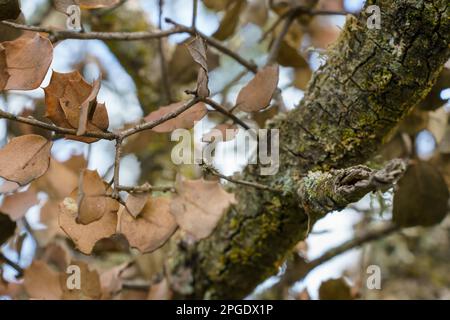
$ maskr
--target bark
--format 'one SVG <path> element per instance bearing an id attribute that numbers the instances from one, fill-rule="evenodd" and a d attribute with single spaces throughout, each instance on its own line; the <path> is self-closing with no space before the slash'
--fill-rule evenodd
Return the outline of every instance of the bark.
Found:
<path id="1" fill-rule="evenodd" d="M 444 64 L 449 58 L 450 29 L 448 0 L 368 0 L 366 6 L 374 4 L 380 6 L 382 14 L 382 29 L 368 30 L 367 25 L 368 14 L 363 13 L 359 18 L 349 17 L 340 38 L 327 54 L 326 64 L 315 73 L 303 100 L 295 110 L 272 121 L 267 127 L 280 129 L 280 169 L 277 175 L 265 177 L 259 176 L 258 166 L 248 166 L 243 175 L 243 179 L 265 184 L 275 188 L 283 188 L 284 193 L 280 194 L 237 186 L 234 190 L 239 202 L 225 215 L 212 235 L 208 238 L 193 245 L 181 239 L 173 243 L 173 253 L 165 268 L 172 288 L 179 297 L 216 299 L 223 298 L 244 298 L 263 280 L 276 273 L 293 246 L 307 236 L 312 223 L 331 210 L 339 209 L 360 197 L 343 198 L 328 190 L 322 178 L 336 175 L 327 172 L 331 169 L 337 169 L 366 162 L 391 134 L 400 120 L 428 94 Z M 347 186 L 356 184 L 362 179 L 356 178 L 353 182 L 349 178 Z"/>

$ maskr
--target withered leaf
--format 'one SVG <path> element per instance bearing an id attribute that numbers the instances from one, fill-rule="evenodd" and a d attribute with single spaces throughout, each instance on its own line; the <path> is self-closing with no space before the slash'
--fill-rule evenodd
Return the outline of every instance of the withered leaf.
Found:
<path id="1" fill-rule="evenodd" d="M 227 193 L 217 181 L 206 181 L 202 179 L 198 180 L 185 180 L 180 175 L 177 179 L 176 187 L 177 193 L 172 200 L 170 207 L 170 211 L 174 216 L 180 228 L 192 235 L 198 240 L 208 237 L 215 228 L 217 224 L 230 205 L 235 203 L 235 198 L 233 194 Z"/>
<path id="2" fill-rule="evenodd" d="M 77 5 L 81 7 L 79 8 L 86 9 L 96 9 L 112 7 L 118 4 L 119 4 L 120 0 L 53 0 L 53 5 L 55 9 L 63 13 L 67 13 L 67 8 L 72 5 Z"/>
<path id="3" fill-rule="evenodd" d="M 60 273 L 60 281 L 62 289 L 62 299 L 67 300 L 77 300 L 96 299 L 100 299 L 102 295 L 102 291 L 101 287 L 100 278 L 98 272 L 94 270 L 90 270 L 89 266 L 85 262 L 79 261 L 72 261 L 69 265 L 78 267 L 80 272 L 80 288 L 69 289 L 67 285 L 68 280 L 70 284 L 70 280 L 71 273 Z"/>
<path id="4" fill-rule="evenodd" d="M 12 220 L 9 216 L 4 214 L 0 212 L 0 246 L 4 243 L 13 235 L 14 235 L 16 227 L 16 222 Z"/>
<path id="5" fill-rule="evenodd" d="M 48 169 L 50 161 L 50 153 L 52 145 L 52 142 L 39 135 L 25 135 L 19 137 L 13 138 L 5 147 L 0 150 L 0 176 L 6 179 L 17 183 L 22 186 L 43 175 Z"/>
<path id="6" fill-rule="evenodd" d="M 322 283 L 319 289 L 319 296 L 320 300 L 352 300 L 353 298 L 351 293 L 351 289 L 345 281 L 344 279 L 340 278 L 338 279 L 331 279 L 326 281 Z"/>
<path id="7" fill-rule="evenodd" d="M 50 268 L 45 262 L 38 260 L 34 260 L 30 266 L 25 270 L 24 275 L 24 285 L 27 292 L 30 298 L 44 300 L 57 300 L 61 299 L 62 291 L 60 281 L 60 273 Z"/>
<path id="8" fill-rule="evenodd" d="M 24 35 L 19 38 L 12 41 L 6 41 L 1 44 L 4 49 L 6 57 L 6 70 L 9 76 L 6 83 L 0 90 L 30 90 L 38 88 L 47 73 L 53 58 L 53 47 L 50 40 L 36 33 L 34 36 Z M 4 71 L 2 77 L 4 80 Z M 2 79 L 0 82 L 5 82 Z"/>
<path id="9" fill-rule="evenodd" d="M 78 250 L 85 254 L 89 255 L 98 241 L 102 239 L 107 238 L 115 234 L 117 223 L 117 212 L 108 212 L 99 220 L 86 225 L 78 224 L 76 220 L 78 213 L 78 207 L 76 201 L 71 198 L 66 198 L 60 205 L 59 220 L 59 224 L 66 234 L 71 238 Z"/>
<path id="10" fill-rule="evenodd" d="M 253 112 L 261 110 L 268 106 L 277 88 L 279 77 L 279 67 L 276 65 L 272 65 L 264 68 L 258 72 L 255 76 L 239 93 L 236 103 L 239 109 L 246 112 Z"/>
<path id="11" fill-rule="evenodd" d="M 205 40 L 198 36 L 188 43 L 188 48 L 191 55 L 194 60 L 200 67 L 198 72 L 197 83 L 197 96 L 202 98 L 206 98 L 210 95 L 210 91 L 208 87 L 209 78 L 208 77 L 207 53 L 206 44 Z"/>
<path id="12" fill-rule="evenodd" d="M 308 67 L 308 63 L 306 61 L 296 48 L 291 45 L 287 40 L 282 40 L 277 58 L 277 61 L 281 66 L 299 68 L 304 68 Z"/>
<path id="13" fill-rule="evenodd" d="M 97 96 L 100 84 L 99 80 L 95 81 L 93 85 L 88 84 L 83 78 L 78 71 L 67 73 L 63 73 L 53 72 L 49 85 L 44 90 L 45 94 L 46 114 L 45 116 L 58 126 L 71 129 L 77 129 L 77 134 L 82 136 L 86 131 L 99 132 L 106 131 L 109 125 L 109 121 L 107 111 L 105 105 L 97 102 L 96 96 Z M 99 139 L 79 136 L 66 136 L 66 138 L 81 141 L 87 143 L 92 143 Z"/>
<path id="14" fill-rule="evenodd" d="M 162 197 L 156 197 L 148 200 L 139 217 L 135 218 L 124 208 L 121 212 L 120 217 L 120 222 L 118 226 L 118 232 L 122 233 L 127 238 L 130 245 L 143 253 L 149 253 L 159 248 L 166 243 L 175 231 L 177 227 L 174 217 L 170 214 L 170 199 Z"/>
<path id="15" fill-rule="evenodd" d="M 431 226 L 439 223 L 446 217 L 448 210 L 449 191 L 444 179 L 439 171 L 429 163 L 419 161 L 410 165 L 404 175 L 399 181 L 394 195 L 393 206 L 393 219 L 395 223 L 402 227 L 425 226 Z"/>
<path id="16" fill-rule="evenodd" d="M 109 186 L 101 179 L 97 171 L 85 170 L 84 169 L 80 177 L 79 189 L 74 192 L 77 196 L 78 213 L 77 222 L 85 225 L 101 219 L 104 215 L 110 212 L 117 212 L 119 208 L 118 202 L 107 195 L 108 189 Z"/>
<path id="17" fill-rule="evenodd" d="M 151 129 L 156 132 L 163 133 L 171 132 L 175 130 L 180 128 L 189 129 L 193 128 L 195 122 L 200 120 L 207 114 L 207 109 L 204 103 L 198 103 L 193 106 L 181 114 L 176 117 L 165 122 Z M 151 122 L 159 119 L 164 116 L 168 114 L 176 111 L 185 105 L 184 101 L 166 106 L 161 107 L 157 110 L 151 113 L 143 119 L 147 122 Z"/>
<path id="18" fill-rule="evenodd" d="M 142 193 L 144 194 L 129 194 L 128 196 L 125 204 L 126 208 L 131 215 L 135 218 L 140 214 L 149 200 L 149 198 L 148 194 Z"/>
<path id="19" fill-rule="evenodd" d="M 225 14 L 223 18 L 217 31 L 212 36 L 217 39 L 222 41 L 227 39 L 233 35 L 239 23 L 240 15 L 246 6 L 246 0 L 235 0 L 232 1 Z"/>
<path id="20" fill-rule="evenodd" d="M 12 220 L 17 221 L 24 217 L 27 211 L 33 206 L 39 204 L 39 203 L 35 189 L 31 187 L 26 190 L 27 191 L 21 192 L 17 192 L 10 195 L 6 195 L 0 208 L 0 211 L 10 216 Z"/>

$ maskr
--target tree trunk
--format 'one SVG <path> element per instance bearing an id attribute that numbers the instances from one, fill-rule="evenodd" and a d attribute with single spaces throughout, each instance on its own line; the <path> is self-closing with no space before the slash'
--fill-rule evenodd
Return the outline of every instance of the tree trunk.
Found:
<path id="1" fill-rule="evenodd" d="M 363 12 L 359 18 L 349 16 L 338 42 L 327 52 L 326 63 L 315 73 L 303 100 L 296 109 L 273 120 L 267 127 L 280 129 L 280 168 L 277 175 L 261 177 L 257 166 L 248 166 L 243 175 L 245 179 L 284 189 L 281 194 L 238 186 L 234 189 L 238 202 L 223 218 L 213 234 L 208 238 L 193 245 L 181 239 L 174 241 L 172 255 L 165 268 L 172 288 L 179 297 L 216 299 L 245 297 L 262 281 L 276 272 L 294 245 L 306 237 L 314 222 L 330 211 L 339 209 L 362 196 L 361 191 L 349 197 L 338 191 L 364 178 L 357 174 L 353 176 L 350 171 L 328 171 L 366 162 L 390 136 L 399 121 L 427 95 L 443 66 L 450 56 L 450 12 L 448 0 L 368 0 L 365 6 L 378 5 L 382 13 L 381 29 L 369 29 L 366 24 L 370 15 Z"/>

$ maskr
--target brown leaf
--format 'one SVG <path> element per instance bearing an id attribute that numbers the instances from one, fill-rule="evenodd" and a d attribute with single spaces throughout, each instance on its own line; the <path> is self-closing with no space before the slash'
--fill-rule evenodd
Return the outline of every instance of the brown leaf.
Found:
<path id="1" fill-rule="evenodd" d="M 90 270 L 89 266 L 85 262 L 79 261 L 73 261 L 69 264 L 72 266 L 77 266 L 79 269 L 81 278 L 80 279 L 80 289 L 69 289 L 67 283 L 71 275 L 70 273 L 60 273 L 60 281 L 62 289 L 62 299 L 67 300 L 77 300 L 96 299 L 100 299 L 102 295 L 102 292 L 99 274 L 94 270 Z"/>
<path id="2" fill-rule="evenodd" d="M 2 44 L 0 42 L 0 90 L 1 90 L 5 87 L 6 87 L 8 81 L 10 77 L 10 75 L 8 71 L 7 70 L 6 51 Z"/>
<path id="3" fill-rule="evenodd" d="M 24 217 L 27 211 L 33 206 L 39 204 L 37 197 L 36 191 L 30 187 L 26 191 L 22 192 L 17 192 L 13 194 L 9 195 L 5 197 L 1 206 L 0 211 L 10 216 L 12 220 L 17 221 Z"/>
<path id="4" fill-rule="evenodd" d="M 38 260 L 34 260 L 30 266 L 25 270 L 24 275 L 24 285 L 27 292 L 30 298 L 42 300 L 57 300 L 61 299 L 62 293 L 60 282 L 60 273 L 50 268 L 45 262 Z"/>
<path id="5" fill-rule="evenodd" d="M 265 108 L 269 105 L 274 93 L 277 88 L 279 76 L 279 68 L 275 65 L 268 66 L 258 72 L 254 78 L 241 90 L 237 98 L 236 105 L 237 103 L 239 109 L 246 112 L 254 112 Z"/>
<path id="6" fill-rule="evenodd" d="M 16 182 L 22 186 L 43 175 L 48 169 L 50 161 L 50 151 L 52 146 L 52 142 L 39 135 L 26 135 L 14 138 L 4 147 L 0 151 L 0 176 L 10 181 Z"/>
<path id="7" fill-rule="evenodd" d="M 119 208 L 118 202 L 107 195 L 107 190 L 109 186 L 101 179 L 97 171 L 84 170 L 80 176 L 80 184 L 79 189 L 75 192 L 77 196 L 78 213 L 77 222 L 86 225 L 98 220 L 102 218 L 106 214 L 110 212 L 117 212 Z"/>
<path id="8" fill-rule="evenodd" d="M 203 143 L 204 142 L 212 142 L 212 141 L 216 135 L 217 136 L 219 133 L 222 137 L 222 141 L 228 141 L 233 140 L 236 136 L 238 132 L 238 129 L 236 125 L 232 124 L 219 124 L 210 131 L 204 134 L 202 138 Z"/>
<path id="9" fill-rule="evenodd" d="M 78 186 L 79 174 L 79 170 L 72 170 L 67 162 L 62 163 L 52 158 L 50 161 L 50 165 L 48 170 L 45 175 L 34 181 L 33 184 L 38 190 L 45 192 L 52 198 L 61 200 L 70 195 L 73 190 Z M 86 162 L 82 156 L 84 163 Z M 61 183 L 62 180 L 65 183 Z M 85 168 L 86 164 L 83 165 Z"/>
<path id="10" fill-rule="evenodd" d="M 295 74 L 294 85 L 297 88 L 305 91 L 310 80 L 312 75 L 312 71 L 309 67 L 306 67 L 295 70 Z"/>
<path id="11" fill-rule="evenodd" d="M 277 58 L 277 61 L 281 66 L 297 68 L 304 68 L 308 67 L 308 64 L 303 56 L 298 52 L 297 48 L 292 46 L 287 40 L 282 40 Z"/>
<path id="12" fill-rule="evenodd" d="M 198 103 L 193 106 L 181 114 L 176 117 L 165 122 L 151 129 L 156 132 L 163 133 L 171 132 L 175 130 L 180 128 L 189 129 L 193 128 L 195 122 L 200 120 L 206 115 L 207 111 L 206 106 L 202 103 Z M 157 120 L 166 115 L 175 112 L 186 104 L 183 102 L 179 102 L 166 106 L 160 107 L 158 110 L 151 113 L 143 119 L 147 122 L 151 122 Z"/>
<path id="13" fill-rule="evenodd" d="M 118 226 L 118 232 L 124 234 L 131 246 L 138 249 L 142 253 L 149 253 L 161 247 L 172 235 L 175 231 L 177 227 L 175 220 L 170 213 L 170 199 L 161 197 L 149 199 L 139 217 L 135 219 L 126 209 L 122 209 L 120 216 L 120 222 Z"/>
<path id="14" fill-rule="evenodd" d="M 135 218 L 140 214 L 149 200 L 149 198 L 148 194 L 142 193 L 144 194 L 129 194 L 126 201 L 125 206 L 126 204 L 126 208 L 131 215 Z"/>
<path id="15" fill-rule="evenodd" d="M 109 125 L 109 120 L 105 105 L 97 102 L 96 98 L 100 85 L 99 80 L 95 81 L 93 85 L 88 84 L 79 73 L 78 71 L 67 73 L 63 73 L 53 72 L 49 85 L 44 90 L 45 94 L 46 114 L 45 116 L 58 126 L 71 129 L 77 129 L 77 134 L 81 135 L 87 131 L 99 132 L 103 132 L 107 130 Z M 98 141 L 98 139 L 78 136 L 66 136 L 67 139 L 78 140 L 87 143 Z"/>
<path id="16" fill-rule="evenodd" d="M 425 226 L 431 226 L 439 223 L 446 217 L 448 210 L 449 191 L 445 182 L 440 172 L 433 165 L 419 161 L 409 166 L 403 177 L 399 181 L 394 195 L 393 208 L 393 219 L 395 223 L 402 227 Z"/>
<path id="17" fill-rule="evenodd" d="M 227 39 L 233 35 L 239 23 L 240 15 L 246 6 L 246 0 L 236 0 L 232 1 L 223 18 L 217 31 L 212 36 L 217 39 L 222 41 Z"/>
<path id="18" fill-rule="evenodd" d="M 170 212 L 174 215 L 179 227 L 199 240 L 208 237 L 212 232 L 223 215 L 231 204 L 235 203 L 234 195 L 226 192 L 218 182 L 214 181 L 206 181 L 202 179 L 198 180 L 185 180 L 181 177 L 178 177 L 176 186 L 177 192 L 172 201 L 170 207 Z"/>
<path id="19" fill-rule="evenodd" d="M 36 33 L 33 38 L 28 35 L 24 35 L 17 39 L 12 41 L 6 41 L 1 44 L 4 49 L 6 57 L 6 71 L 9 75 L 7 82 L 0 90 L 30 90 L 38 88 L 44 79 L 50 66 L 53 56 L 53 47 L 50 40 Z M 3 73 L 2 78 L 5 78 Z"/>
<path id="20" fill-rule="evenodd" d="M 352 300 L 353 298 L 351 294 L 351 290 L 347 283 L 346 283 L 344 279 L 340 278 L 341 279 L 331 279 L 326 281 L 322 283 L 319 289 L 319 300 Z"/>
<path id="21" fill-rule="evenodd" d="M 115 234 L 117 223 L 117 213 L 113 212 L 109 212 L 103 215 L 101 219 L 87 225 L 78 224 L 76 221 L 78 208 L 76 201 L 71 198 L 66 198 L 60 205 L 59 222 L 60 226 L 68 236 L 74 242 L 76 247 L 83 253 L 89 255 L 98 241 L 102 239 L 107 238 Z"/>
<path id="22" fill-rule="evenodd" d="M 0 246 L 4 243 L 13 235 L 14 235 L 16 227 L 16 222 L 12 220 L 9 216 L 4 214 L 0 212 Z"/>
<path id="23" fill-rule="evenodd" d="M 39 244 L 44 246 L 48 244 L 57 236 L 65 236 L 64 232 L 61 228 L 58 221 L 59 210 L 59 206 L 61 201 L 52 200 L 48 200 L 45 204 L 41 209 L 40 216 L 40 222 L 46 226 L 46 228 L 42 230 L 35 230 L 35 234 L 38 240 Z"/>

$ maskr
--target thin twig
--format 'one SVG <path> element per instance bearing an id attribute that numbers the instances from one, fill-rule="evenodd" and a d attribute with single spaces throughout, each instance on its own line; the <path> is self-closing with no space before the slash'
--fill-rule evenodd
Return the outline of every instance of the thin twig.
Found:
<path id="1" fill-rule="evenodd" d="M 233 114 L 225 108 L 213 100 L 209 98 L 202 98 L 199 100 L 207 104 L 213 108 L 220 113 L 228 117 L 233 120 L 236 124 L 238 124 L 242 127 L 247 130 L 251 129 L 250 128 L 246 123 Z"/>
<path id="2" fill-rule="evenodd" d="M 283 40 L 289 31 L 289 30 L 295 19 L 296 18 L 294 14 L 290 14 L 286 20 L 282 30 L 275 40 L 271 48 L 267 61 L 267 65 L 269 65 L 275 62 L 278 56 Z"/>
<path id="3" fill-rule="evenodd" d="M 2 261 L 13 268 L 13 269 L 17 271 L 17 275 L 15 276 L 18 278 L 22 277 L 24 273 L 24 271 L 20 265 L 19 265 L 8 258 L 2 253 L 0 251 L 0 262 Z"/>
<path id="4" fill-rule="evenodd" d="M 148 183 L 147 183 L 140 186 L 118 186 L 118 190 L 121 191 L 125 191 L 129 193 L 141 193 L 160 192 L 170 192 L 174 193 L 176 189 L 172 186 L 153 186 Z"/>
<path id="5" fill-rule="evenodd" d="M 196 104 L 200 101 L 198 98 L 194 98 L 173 112 L 169 113 L 165 115 L 159 119 L 149 122 L 140 124 L 132 128 L 125 130 L 120 133 L 120 137 L 123 139 L 142 131 L 149 130 L 167 121 L 176 117 L 184 112 Z"/>
<path id="6" fill-rule="evenodd" d="M 205 164 L 201 164 L 202 167 L 206 172 L 223 179 L 235 184 L 243 185 L 249 187 L 255 188 L 260 190 L 269 191 L 277 193 L 283 193 L 284 191 L 280 189 L 274 188 L 261 184 L 249 181 L 240 180 L 229 177 L 224 175 L 219 172 L 214 168 L 211 166 Z"/>
<path id="7" fill-rule="evenodd" d="M 70 129 L 57 126 L 44 122 L 43 122 L 31 117 L 26 117 L 18 116 L 2 110 L 0 110 L 0 118 L 2 118 L 14 121 L 23 123 L 58 133 L 68 135 L 76 135 L 77 131 L 76 129 Z M 87 132 L 82 136 L 96 138 L 107 140 L 113 140 L 117 138 L 116 134 L 109 132 L 94 132 L 90 131 L 92 132 Z"/>
<path id="8" fill-rule="evenodd" d="M 91 40 L 120 40 L 124 41 L 145 40 L 164 38 L 176 34 L 185 33 L 187 32 L 177 27 L 164 31 L 159 30 L 157 31 L 127 32 L 81 32 L 66 30 L 56 30 L 49 28 L 39 27 L 20 24 L 4 20 L 0 22 L 0 23 L 17 29 L 32 31 L 37 32 L 48 33 L 52 40 L 64 40 L 68 39 Z"/>
<path id="9" fill-rule="evenodd" d="M 158 38 L 158 46 L 160 61 L 161 72 L 162 86 L 163 91 L 166 102 L 169 103 L 173 102 L 171 94 L 171 86 L 169 80 L 167 67 L 167 63 L 164 51 L 164 42 L 163 38 Z M 161 31 L 162 28 L 162 18 L 163 14 L 164 0 L 159 0 L 159 9 L 158 26 Z"/>
<path id="10" fill-rule="evenodd" d="M 210 37 L 196 29 L 191 28 L 178 23 L 169 18 L 166 18 L 165 21 L 179 28 L 179 30 L 190 34 L 193 36 L 198 35 L 204 39 L 207 43 L 209 45 L 215 48 L 221 52 L 229 56 L 250 71 L 254 73 L 258 72 L 258 68 L 256 64 L 252 62 L 247 60 L 237 53 L 233 51 L 227 47 L 219 41 L 211 37 Z"/>
<path id="11" fill-rule="evenodd" d="M 112 197 L 118 199 L 119 197 L 119 191 L 118 187 L 120 186 L 120 180 L 119 182 L 120 174 L 120 165 L 122 149 L 122 145 L 123 139 L 121 138 L 117 138 L 116 140 L 116 144 L 115 148 L 116 148 L 114 164 L 114 179 L 113 177 L 114 185 L 114 189 L 112 195 Z"/>
<path id="12" fill-rule="evenodd" d="M 194 30 L 196 29 L 196 25 L 198 10 L 198 0 L 193 0 L 193 9 L 192 22 L 191 26 Z"/>

